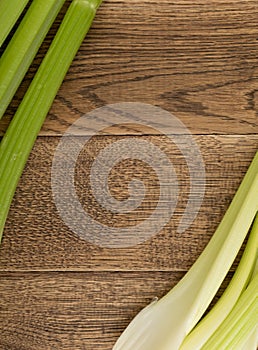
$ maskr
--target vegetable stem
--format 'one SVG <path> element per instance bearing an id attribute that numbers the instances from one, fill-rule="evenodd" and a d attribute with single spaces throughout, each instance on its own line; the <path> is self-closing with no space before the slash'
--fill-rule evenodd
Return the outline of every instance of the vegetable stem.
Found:
<path id="1" fill-rule="evenodd" d="M 4 41 L 11 30 L 24 9 L 29 0 L 1 0 L 0 3 L 0 47 L 1 47 Z"/>
<path id="2" fill-rule="evenodd" d="M 241 184 L 219 226 L 208 244 L 200 256 L 183 278 L 175 287 L 156 303 L 153 303 L 143 310 L 137 315 L 117 341 L 113 349 L 116 350 L 164 350 L 179 349 L 185 338 L 192 330 L 203 315 L 216 293 L 230 268 L 251 226 L 258 209 L 258 152 L 257 152 Z"/>
<path id="3" fill-rule="evenodd" d="M 180 350 L 185 350 L 200 349 L 224 320 L 230 312 L 234 306 L 243 291 L 246 287 L 250 279 L 256 263 L 258 244 L 258 214 L 257 214 L 251 230 L 249 238 L 243 254 L 234 275 L 225 291 L 218 301 L 209 312 L 197 325 L 189 335 L 185 338 L 183 343 L 180 348 Z"/>
<path id="4" fill-rule="evenodd" d="M 0 120 L 4 113 L 15 93 L 29 67 L 49 29 L 65 1 L 66 0 L 34 0 L 25 15 L 23 19 L 0 59 Z"/>
<path id="5" fill-rule="evenodd" d="M 229 350 L 233 349 L 235 350 L 242 349 L 248 339 L 253 333 L 257 327 L 258 305 L 258 273 L 253 279 L 242 294 L 230 313 L 224 321 L 220 325 L 214 333 L 204 345 L 201 350 L 213 350 L 222 349 Z"/>
<path id="6" fill-rule="evenodd" d="M 7 130 L 0 145 L 0 239 L 1 239 L 7 215 L 15 190 L 24 167 L 39 131 L 50 108 L 58 90 L 72 61 L 84 38 L 90 27 L 96 13 L 96 9 L 100 5 L 101 1 L 92 1 L 74 0 L 71 4 L 51 45 L 24 97 Z"/>

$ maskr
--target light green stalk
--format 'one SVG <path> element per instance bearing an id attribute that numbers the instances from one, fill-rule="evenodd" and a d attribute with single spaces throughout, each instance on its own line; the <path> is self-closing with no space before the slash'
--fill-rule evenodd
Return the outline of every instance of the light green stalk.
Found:
<path id="1" fill-rule="evenodd" d="M 0 120 L 3 115 L 34 58 L 42 42 L 65 1 L 66 0 L 34 0 L 25 15 L 23 19 L 0 59 Z M 9 0 L 10 4 L 13 0 Z"/>
<path id="2" fill-rule="evenodd" d="M 213 236 L 201 255 L 181 281 L 166 295 L 158 301 L 153 303 L 141 311 L 130 324 L 118 340 L 113 349 L 116 350 L 171 350 L 175 350 L 179 349 L 184 339 L 190 332 L 201 318 L 220 286 L 231 266 L 250 228 L 258 209 L 258 151 L 225 215 Z"/>
<path id="3" fill-rule="evenodd" d="M 8 128 L 0 145 L 0 238 L 1 238 L 5 222 L 13 195 L 20 177 L 37 135 L 51 106 L 57 92 L 70 65 L 94 18 L 98 6 L 100 5 L 101 1 L 92 1 L 74 0 L 70 6 L 52 43 L 33 80 Z"/>
<path id="4" fill-rule="evenodd" d="M 225 291 L 219 300 L 209 312 L 197 325 L 189 335 L 185 338 L 183 343 L 180 348 L 180 350 L 190 350 L 194 349 L 196 350 L 200 349 L 211 336 L 228 315 L 234 306 L 243 291 L 246 287 L 251 277 L 257 260 L 258 240 L 258 216 L 257 214 L 245 249 L 245 250 L 238 266 L 233 277 Z"/>
<path id="5" fill-rule="evenodd" d="M 11 30 L 15 24 L 25 7 L 29 0 L 1 0 L 0 3 L 0 47 L 1 47 L 4 41 Z"/>
<path id="6" fill-rule="evenodd" d="M 202 350 L 216 350 L 220 349 L 227 350 L 241 350 L 246 343 L 249 338 L 255 331 L 257 327 L 258 313 L 258 274 L 257 274 L 242 294 L 232 310 L 227 317 L 217 329 L 214 333 L 205 344 L 202 348 Z"/>
<path id="7" fill-rule="evenodd" d="M 258 324 L 256 328 L 254 331 L 247 340 L 241 348 L 240 350 L 257 350 L 258 346 Z"/>

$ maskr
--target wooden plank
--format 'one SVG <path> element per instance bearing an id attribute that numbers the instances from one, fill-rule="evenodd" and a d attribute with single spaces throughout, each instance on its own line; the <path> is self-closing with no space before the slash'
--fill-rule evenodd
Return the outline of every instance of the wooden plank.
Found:
<path id="1" fill-rule="evenodd" d="M 120 334 L 130 321 L 142 308 L 146 306 L 156 297 L 161 297 L 176 284 L 183 274 L 170 272 L 138 272 L 123 273 L 119 272 L 81 273 L 51 273 L 1 273 L 0 296 L 0 348 L 16 350 L 97 350 L 110 350 Z"/>
<path id="2" fill-rule="evenodd" d="M 80 116 L 98 107 L 117 102 L 142 102 L 160 106 L 179 117 L 194 134 L 250 134 L 258 132 L 257 104 L 258 98 L 257 60 L 258 54 L 256 38 L 258 33 L 257 21 L 258 5 L 256 0 L 243 1 L 239 0 L 230 1 L 218 0 L 211 1 L 201 0 L 196 1 L 184 0 L 169 1 L 165 0 L 122 1 L 114 0 L 106 0 L 99 11 L 92 29 L 83 44 L 60 90 L 40 135 L 60 135 Z M 0 125 L 0 131 L 3 132 L 16 109 L 52 38 L 60 18 L 44 44 Z"/>
<path id="3" fill-rule="evenodd" d="M 1 274 L 0 299 L 0 322 L 1 336 L 0 340 L 1 348 L 24 350 L 51 349 L 110 349 L 115 340 L 131 319 L 138 311 L 153 300 L 156 296 L 160 297 L 174 285 L 183 273 L 102 273 L 55 273 Z"/>
<path id="4" fill-rule="evenodd" d="M 258 131 L 257 26 L 258 4 L 256 0 L 196 0 L 142 0 L 105 0 L 94 22 L 93 27 L 80 49 L 56 98 L 31 155 L 18 187 L 7 222 L 0 251 L 0 350 L 105 350 L 110 349 L 121 332 L 135 315 L 155 297 L 161 297 L 182 278 L 206 245 L 229 204 L 245 173 L 258 145 Z M 189 173 L 184 157 L 168 138 L 153 130 L 134 125 L 109 128 L 94 137 L 80 155 L 76 175 L 76 190 L 85 210 L 101 222 L 114 227 L 133 226 L 145 220 L 155 209 L 159 194 L 159 185 L 155 172 L 138 161 L 127 160 L 112 169 L 109 179 L 110 191 L 117 200 L 128 198 L 128 183 L 134 178 L 142 180 L 146 186 L 145 202 L 135 211 L 128 214 L 112 214 L 98 204 L 89 185 L 90 168 L 99 151 L 128 135 L 136 135 L 137 140 L 151 141 L 165 153 L 175 168 L 181 188 L 177 206 L 172 218 L 161 231 L 142 244 L 125 248 L 104 248 L 83 239 L 66 226 L 56 209 L 51 190 L 51 166 L 55 149 L 59 141 L 58 137 L 79 117 L 99 107 L 118 102 L 142 102 L 161 107 L 179 117 L 194 135 L 203 156 L 206 170 L 206 188 L 205 197 L 196 219 L 184 233 L 177 233 L 178 224 L 185 209 L 190 189 Z M 0 135 L 2 135 L 21 100 L 47 49 L 70 1 L 68 0 L 32 65 L 0 124 Z M 93 134 L 95 126 L 89 125 Z M 95 233 L 90 227 L 88 233 Z"/>
<path id="5" fill-rule="evenodd" d="M 116 271 L 141 270 L 186 271 L 193 263 L 206 245 L 227 208 L 257 149 L 258 135 L 248 136 L 196 136 L 195 140 L 201 151 L 206 169 L 206 190 L 205 197 L 196 219 L 184 233 L 177 233 L 178 223 L 183 214 L 189 193 L 189 174 L 185 160 L 167 136 L 145 136 L 134 138 L 151 142 L 164 151 L 176 169 L 180 190 L 177 206 L 174 214 L 166 226 L 147 241 L 132 247 L 120 248 L 101 247 L 81 238 L 64 224 L 54 204 L 51 189 L 51 166 L 54 152 L 58 143 L 58 138 L 48 137 L 41 137 L 37 141 L 19 185 L 11 209 L 0 250 L 0 271 L 7 270 L 23 271 L 40 270 L 101 271 L 105 270 Z M 99 205 L 93 195 L 89 183 L 89 176 L 92 163 L 100 150 L 122 138 L 117 136 L 95 136 L 87 145 L 81 153 L 79 159 L 80 166 L 76 167 L 76 187 L 78 195 L 86 210 L 98 221 L 114 227 L 126 227 L 138 224 L 147 218 L 154 210 L 159 197 L 159 185 L 154 171 L 139 162 L 128 161 L 122 162 L 112 170 L 109 180 L 111 194 L 120 200 L 128 196 L 128 184 L 135 176 L 146 184 L 146 195 L 145 200 L 136 211 L 126 214 L 112 214 Z M 94 235 L 92 225 L 86 233 Z"/>

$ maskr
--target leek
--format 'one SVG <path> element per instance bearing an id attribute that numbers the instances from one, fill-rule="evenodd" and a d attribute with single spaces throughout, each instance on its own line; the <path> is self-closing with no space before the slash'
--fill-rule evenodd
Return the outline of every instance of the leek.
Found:
<path id="1" fill-rule="evenodd" d="M 179 349 L 183 341 L 200 319 L 219 288 L 235 258 L 246 236 L 258 210 L 258 151 L 225 215 L 209 243 L 195 263 L 181 281 L 166 295 L 158 301 L 154 302 L 140 312 L 129 325 L 120 337 L 114 346 L 113 350 L 171 350 L 175 350 Z"/>
<path id="2" fill-rule="evenodd" d="M 34 0 L 25 15 L 23 19 L 0 59 L 0 120 L 3 115 L 28 69 L 40 46 L 49 29 L 65 1 L 66 0 Z M 13 2 L 9 0 L 10 3 Z"/>
<path id="3" fill-rule="evenodd" d="M 24 97 L 7 130 L 0 145 L 0 239 L 2 236 L 4 226 L 10 205 L 19 179 L 39 131 L 49 110 L 57 92 L 70 65 L 80 45 L 89 29 L 101 0 L 90 1 L 78 0 L 74 0 L 71 4 L 52 43 Z"/>
<path id="4" fill-rule="evenodd" d="M 29 1 L 30 0 L 1 0 L 0 3 L 0 47 L 1 47 L 4 41 L 11 30 L 15 24 L 17 20 L 23 11 L 26 5 Z"/>

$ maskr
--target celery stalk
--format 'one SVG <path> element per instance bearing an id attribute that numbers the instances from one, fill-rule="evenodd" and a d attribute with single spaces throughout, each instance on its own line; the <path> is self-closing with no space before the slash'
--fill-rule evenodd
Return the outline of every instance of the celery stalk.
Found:
<path id="1" fill-rule="evenodd" d="M 244 344 L 240 350 L 257 350 L 258 346 L 258 324 L 254 331 L 248 338 L 246 342 Z"/>
<path id="2" fill-rule="evenodd" d="M 234 349 L 235 350 L 241 350 L 246 343 L 249 338 L 255 332 L 257 328 L 258 306 L 258 273 L 250 283 L 242 294 L 230 313 L 227 317 L 221 324 L 214 333 L 204 345 L 201 350 L 215 350 L 219 349 L 228 350 Z"/>
<path id="3" fill-rule="evenodd" d="M 52 43 L 24 97 L 5 134 L 0 145 L 0 237 L 1 237 L 11 201 L 21 174 L 39 131 L 65 75 L 79 47 L 90 27 L 101 1 L 94 1 L 74 0 L 70 6 Z"/>
<path id="4" fill-rule="evenodd" d="M 23 19 L 0 59 L 0 120 L 3 115 L 28 69 L 40 46 L 49 29 L 65 1 L 66 0 L 34 0 L 25 15 Z"/>
<path id="5" fill-rule="evenodd" d="M 4 41 L 11 30 L 24 9 L 29 0 L 1 0 L 0 3 L 0 47 L 1 47 Z"/>
<path id="6" fill-rule="evenodd" d="M 248 232 L 258 210 L 258 151 L 225 215 L 212 238 L 203 252 L 185 276 L 175 287 L 160 300 L 151 304 L 137 315 L 117 341 L 113 349 L 116 350 L 171 350 L 175 350 L 179 349 L 183 341 L 200 319 L 215 295 L 234 260 Z"/>
<path id="7" fill-rule="evenodd" d="M 188 336 L 184 340 L 179 350 L 185 350 L 200 349 L 211 336 L 227 316 L 234 306 L 242 292 L 246 287 L 250 279 L 256 263 L 258 244 L 258 216 L 257 214 L 245 249 L 245 250 L 238 266 L 233 277 L 225 291 L 219 300 L 206 316 L 202 319 Z"/>

